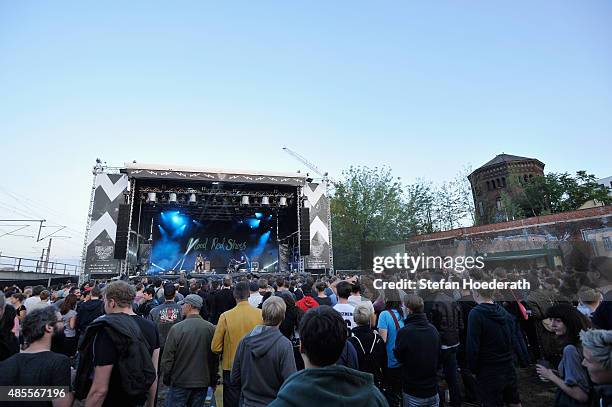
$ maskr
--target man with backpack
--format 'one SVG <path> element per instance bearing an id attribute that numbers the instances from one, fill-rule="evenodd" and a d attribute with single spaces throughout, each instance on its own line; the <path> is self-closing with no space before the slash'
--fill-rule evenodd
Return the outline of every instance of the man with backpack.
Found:
<path id="1" fill-rule="evenodd" d="M 79 348 L 80 360 L 75 381 L 75 390 L 77 398 L 81 399 L 86 396 L 85 404 L 89 407 L 105 406 L 122 407 L 141 406 L 145 404 L 149 407 L 154 406 L 157 384 L 157 364 L 159 357 L 159 334 L 154 323 L 140 317 L 133 312 L 132 304 L 135 296 L 134 287 L 123 281 L 114 281 L 105 287 L 104 301 L 105 315 L 92 322 L 86 332 L 84 340 Z"/>
<path id="2" fill-rule="evenodd" d="M 384 372 L 387 365 L 387 356 L 385 343 L 381 336 L 370 327 L 371 316 L 371 312 L 369 308 L 366 304 L 359 304 L 354 311 L 354 319 L 357 326 L 351 331 L 351 335 L 348 339 L 355 349 L 357 354 L 359 370 L 364 372 L 371 373 L 374 377 L 374 384 L 383 392 Z"/>

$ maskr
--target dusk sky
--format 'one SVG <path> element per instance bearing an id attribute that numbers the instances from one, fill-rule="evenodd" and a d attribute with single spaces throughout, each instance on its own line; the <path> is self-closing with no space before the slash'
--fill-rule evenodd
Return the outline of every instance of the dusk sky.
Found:
<path id="1" fill-rule="evenodd" d="M 388 166 L 408 184 L 420 178 L 437 183 L 453 178 L 466 164 L 476 168 L 502 152 L 537 158 L 546 164 L 546 172 L 573 172 L 584 169 L 600 178 L 612 175 L 612 1 L 601 1 L 423 2 L 289 2 L 17 1 L 0 2 L 0 136 L 1 144 L 0 219 L 46 218 L 49 225 L 69 226 L 53 244 L 52 258 L 80 258 L 92 180 L 91 168 L 97 157 L 117 167 L 128 161 L 204 167 L 257 169 L 290 172 L 305 168 L 281 150 L 285 144 L 337 178 L 351 165 Z M 27 237 L 1 236 L 0 251 L 4 255 L 37 257 L 46 243 Z M 19 233 L 36 235 L 34 225 Z M 1 223 L 0 235 L 10 229 Z"/>

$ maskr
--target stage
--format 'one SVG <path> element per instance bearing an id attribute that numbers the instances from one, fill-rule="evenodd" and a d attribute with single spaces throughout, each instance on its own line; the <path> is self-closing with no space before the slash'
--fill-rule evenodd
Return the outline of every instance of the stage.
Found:
<path id="1" fill-rule="evenodd" d="M 127 163 L 113 173 L 104 168 L 94 167 L 94 186 L 90 208 L 91 223 L 88 227 L 84 253 L 85 267 L 84 278 L 118 275 L 178 275 L 181 271 L 186 274 L 211 275 L 255 273 L 302 272 L 308 270 L 325 271 L 331 268 L 331 252 L 329 234 L 329 199 L 324 195 L 325 187 L 298 173 L 275 173 L 264 171 L 205 169 L 135 163 Z"/>

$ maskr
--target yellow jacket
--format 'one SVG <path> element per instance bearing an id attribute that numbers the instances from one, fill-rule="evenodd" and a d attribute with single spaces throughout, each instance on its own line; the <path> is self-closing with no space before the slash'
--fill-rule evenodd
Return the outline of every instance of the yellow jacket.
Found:
<path id="1" fill-rule="evenodd" d="M 236 352 L 239 344 L 243 337 L 252 330 L 255 326 L 263 324 L 262 315 L 262 310 L 252 307 L 246 300 L 240 302 L 232 309 L 221 314 L 212 340 L 211 349 L 214 353 L 222 353 L 222 360 L 221 365 L 223 370 L 231 370 Z"/>

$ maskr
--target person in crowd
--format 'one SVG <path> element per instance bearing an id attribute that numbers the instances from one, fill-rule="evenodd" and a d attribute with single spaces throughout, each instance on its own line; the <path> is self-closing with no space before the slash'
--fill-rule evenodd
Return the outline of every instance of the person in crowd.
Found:
<path id="1" fill-rule="evenodd" d="M 208 308 L 209 286 L 208 281 L 209 280 L 205 279 L 201 282 L 197 281 L 193 284 L 190 283 L 190 292 L 199 295 L 203 300 L 203 305 L 200 311 L 200 315 L 204 320 L 209 320 L 210 316 L 210 312 Z"/>
<path id="2" fill-rule="evenodd" d="M 0 290 L 0 361 L 7 359 L 14 354 L 19 352 L 19 341 L 14 332 L 15 320 L 17 313 L 15 309 L 11 304 L 7 303 L 4 292 Z"/>
<path id="3" fill-rule="evenodd" d="M 464 402 L 477 403 L 478 398 L 477 393 L 477 383 L 473 375 L 470 371 L 467 365 L 466 347 L 467 329 L 467 324 L 469 313 L 477 304 L 474 300 L 470 290 L 462 290 L 458 302 L 462 315 L 463 326 L 459 333 L 460 335 L 460 343 L 457 355 L 457 361 L 460 369 L 460 373 L 463 384 L 464 394 Z"/>
<path id="4" fill-rule="evenodd" d="M 300 320 L 304 313 L 301 309 L 296 306 L 295 297 L 288 291 L 282 291 L 277 297 L 283 299 L 286 305 L 286 310 L 284 314 L 284 318 L 279 328 L 280 332 L 288 339 L 291 341 L 293 349 L 297 369 L 300 370 L 304 368 L 304 364 L 299 349 L 300 344 L 298 331 Z"/>
<path id="5" fill-rule="evenodd" d="M 27 312 L 29 312 L 34 309 L 34 305 L 35 305 L 41 302 L 40 294 L 45 290 L 45 287 L 41 285 L 38 285 L 32 288 L 32 295 L 28 298 L 26 299 L 24 304 L 26 308 Z"/>
<path id="6" fill-rule="evenodd" d="M 268 406 L 275 407 L 335 407 L 341 405 L 356 407 L 366 407 L 387 406 L 386 400 L 374 384 L 372 375 L 342 366 L 335 365 L 345 345 L 347 338 L 346 324 L 338 312 L 327 306 L 321 306 L 308 310 L 302 319 L 299 331 L 302 342 L 301 347 L 306 368 L 288 377 L 281 387 L 275 400 Z"/>
<path id="7" fill-rule="evenodd" d="M 594 390 L 592 406 L 603 407 L 612 405 L 612 331 L 590 329 L 592 330 L 580 331 L 580 338 L 582 345 L 583 359 L 582 364 L 587 370 L 591 380 L 594 384 Z"/>
<path id="8" fill-rule="evenodd" d="M 69 357 L 73 357 L 76 351 L 77 343 L 76 327 L 77 311 L 75 310 L 77 302 L 77 297 L 73 294 L 69 294 L 65 299 L 59 309 L 61 315 L 63 320 L 64 328 L 63 348 L 61 353 Z"/>
<path id="9" fill-rule="evenodd" d="M 200 315 L 200 310 L 204 304 L 202 298 L 196 294 L 188 294 L 181 303 L 184 320 L 172 326 L 169 332 L 164 349 L 160 365 L 160 369 L 164 384 L 170 387 L 166 397 L 166 407 L 181 406 L 196 407 L 203 406 L 207 395 L 208 387 L 216 387 L 217 363 L 218 357 L 211 352 L 211 345 L 215 327 L 209 322 L 204 320 Z"/>
<path id="10" fill-rule="evenodd" d="M 495 407 L 507 405 L 517 407 L 521 405 L 518 389 L 517 376 L 513 364 L 512 325 L 514 321 L 511 315 L 500 305 L 493 302 L 495 289 L 480 289 L 472 291 L 474 299 L 477 304 L 468 315 L 468 328 L 466 340 L 466 355 L 468 368 L 475 375 L 478 386 L 480 403 L 485 407 Z M 482 282 L 490 282 L 485 277 Z"/>
<path id="11" fill-rule="evenodd" d="M 536 367 L 536 371 L 542 379 L 550 381 L 558 387 L 554 406 L 574 405 L 579 406 L 588 406 L 590 386 L 587 371 L 582 365 L 582 358 L 579 334 L 581 330 L 590 328 L 590 324 L 587 318 L 571 305 L 567 304 L 558 304 L 549 308 L 546 315 L 551 319 L 553 329 L 563 346 L 563 355 L 558 367 L 559 376 L 551 369 L 539 364 Z"/>
<path id="12" fill-rule="evenodd" d="M 157 300 L 160 304 L 164 302 L 165 301 L 164 294 L 164 284 L 162 280 L 160 278 L 156 277 L 153 281 L 153 286 L 155 290 L 155 295 Z"/>
<path id="13" fill-rule="evenodd" d="M 149 314 L 149 319 L 155 323 L 159 332 L 161 353 L 163 354 L 164 347 L 167 336 L 172 326 L 182 320 L 181 310 L 181 306 L 175 302 L 176 289 L 173 283 L 168 283 L 164 285 L 164 294 L 165 302 L 153 308 Z"/>
<path id="14" fill-rule="evenodd" d="M 211 318 L 211 322 L 216 325 L 218 322 L 220 315 L 229 310 L 233 309 L 236 305 L 236 300 L 233 293 L 232 286 L 232 279 L 230 276 L 226 276 L 223 280 L 223 284 L 221 289 L 214 294 L 212 308 L 215 311 Z"/>
<path id="15" fill-rule="evenodd" d="M 315 297 L 315 299 L 318 303 L 319 305 L 323 305 L 332 306 L 332 302 L 330 298 L 326 295 L 325 290 L 327 287 L 325 283 L 321 281 L 315 285 L 315 287 L 317 291 L 317 297 Z"/>
<path id="16" fill-rule="evenodd" d="M 258 283 L 254 281 L 251 281 L 249 285 L 250 285 L 250 295 L 248 301 L 250 305 L 256 308 L 258 308 L 262 301 L 263 296 L 260 294 L 259 289 Z"/>
<path id="17" fill-rule="evenodd" d="M 190 294 L 189 289 L 189 288 L 186 284 L 186 282 L 184 278 L 180 278 L 178 284 L 179 285 L 177 290 L 179 294 L 180 294 L 184 297 L 183 298 Z"/>
<path id="18" fill-rule="evenodd" d="M 351 283 L 346 281 L 342 281 L 337 284 L 336 289 L 338 300 L 337 304 L 333 306 L 333 309 L 337 311 L 341 315 L 345 322 L 349 331 L 356 327 L 356 325 L 353 317 L 354 307 L 353 305 L 349 304 L 348 299 L 351 294 Z"/>
<path id="19" fill-rule="evenodd" d="M 463 328 L 463 321 L 461 308 L 457 302 L 446 292 L 442 290 L 433 290 L 425 299 L 425 313 L 428 319 L 435 327 L 440 335 L 441 349 L 440 357 L 445 379 L 450 395 L 450 404 L 454 407 L 459 407 L 462 401 L 458 373 L 457 353 L 460 346 L 459 333 Z M 444 278 L 442 274 L 436 275 L 434 274 L 431 279 L 438 282 Z"/>
<path id="20" fill-rule="evenodd" d="M 136 291 L 136 295 L 134 301 L 134 307 L 136 307 L 136 308 L 141 304 L 143 300 L 144 286 L 142 283 L 137 283 L 135 287 Z"/>
<path id="21" fill-rule="evenodd" d="M 262 309 L 251 307 L 247 300 L 250 294 L 249 286 L 248 282 L 241 282 L 237 283 L 233 291 L 236 304 L 234 308 L 221 314 L 214 334 L 211 349 L 214 353 L 222 354 L 223 386 L 223 407 L 237 407 L 239 402 L 240 388 L 234 385 L 231 379 L 231 370 L 238 345 L 241 339 L 256 326 L 262 324 Z"/>
<path id="22" fill-rule="evenodd" d="M 362 295 L 361 290 L 361 286 L 356 280 L 351 286 L 351 294 L 348 299 L 348 303 L 356 307 L 361 304 L 364 304 L 370 308 L 371 314 L 371 326 L 376 326 L 376 316 L 373 305 L 372 301 L 368 298 Z"/>
<path id="23" fill-rule="evenodd" d="M 594 289 L 590 288 L 584 288 L 579 291 L 578 294 L 579 303 L 577 307 L 578 311 L 589 318 L 595 311 L 601 303 L 602 297 L 600 293 Z"/>
<path id="24" fill-rule="evenodd" d="M 0 386 L 18 387 L 23 386 L 60 386 L 68 388 L 70 384 L 71 375 L 69 358 L 64 355 L 58 354 L 50 351 L 52 338 L 62 328 L 54 307 L 45 307 L 31 312 L 24 318 L 22 332 L 28 345 L 27 349 L 0 362 Z M 53 401 L 53 407 L 70 407 L 73 402 L 73 394 L 68 390 L 64 396 Z M 25 406 L 28 402 L 18 401 L 13 403 L 4 401 L 2 406 Z"/>
<path id="25" fill-rule="evenodd" d="M 21 293 L 15 293 L 11 296 L 12 302 L 12 304 L 15 309 L 17 313 L 17 316 L 19 319 L 21 323 L 25 317 L 27 313 L 24 303 L 25 299 L 25 295 Z"/>
<path id="26" fill-rule="evenodd" d="M 275 295 L 280 295 L 284 292 L 287 292 L 291 294 L 295 298 L 294 294 L 290 292 L 288 286 L 289 286 L 289 282 L 285 280 L 285 277 L 278 277 L 276 280 L 276 291 Z"/>
<path id="27" fill-rule="evenodd" d="M 80 348 L 81 356 L 76 379 L 77 394 L 86 394 L 85 406 L 89 407 L 108 406 L 136 407 L 144 404 L 148 407 L 152 407 L 155 401 L 157 385 L 157 371 L 160 349 L 160 337 L 155 324 L 134 314 L 132 305 L 135 295 L 134 287 L 122 280 L 112 282 L 105 287 L 104 300 L 105 316 L 91 323 Z M 134 346 L 125 351 L 125 342 L 134 337 L 139 338 L 135 342 L 145 347 L 146 356 L 142 352 L 136 352 Z M 140 384 L 142 388 L 142 394 L 132 394 L 136 390 L 132 387 L 129 394 L 123 384 L 129 385 Z M 93 379 L 89 387 L 86 380 L 93 375 Z M 131 372 L 129 377 L 122 377 L 127 372 Z"/>
<path id="28" fill-rule="evenodd" d="M 404 327 L 404 313 L 401 302 L 399 299 L 399 292 L 395 291 L 389 291 L 385 293 L 385 310 L 380 313 L 378 323 L 378 329 L 381 336 L 386 343 L 387 359 L 387 367 L 384 374 L 385 380 L 385 395 L 391 407 L 396 407 L 401 406 L 402 394 L 401 363 L 397 360 L 393 351 L 398 331 Z"/>
<path id="29" fill-rule="evenodd" d="M 101 290 L 99 285 L 95 285 L 91 289 L 88 296 L 86 296 L 86 300 L 77 305 L 76 328 L 79 339 L 85 332 L 87 328 L 95 319 L 104 314 L 104 302 L 101 298 Z"/>
<path id="30" fill-rule="evenodd" d="M 612 330 L 612 257 L 607 257 L 602 256 L 598 257 L 594 257 L 589 264 L 589 272 L 596 276 L 597 286 L 598 290 L 603 294 L 603 301 L 591 316 L 592 321 L 594 326 L 601 329 Z"/>
<path id="31" fill-rule="evenodd" d="M 262 313 L 263 325 L 258 325 L 240 341 L 233 364 L 231 372 L 231 380 L 236 386 L 240 386 L 243 400 L 242 405 L 246 407 L 265 407 L 276 398 L 278 391 L 285 380 L 297 370 L 291 341 L 280 332 L 279 327 L 285 317 L 286 301 L 274 295 L 262 304 Z"/>
<path id="32" fill-rule="evenodd" d="M 257 282 L 258 284 L 258 289 L 261 296 L 262 294 L 262 300 L 263 298 L 263 297 L 268 291 L 269 286 L 268 281 L 266 278 L 259 278 Z"/>
<path id="33" fill-rule="evenodd" d="M 220 284 L 219 280 L 212 280 L 210 290 L 206 301 L 206 305 L 209 313 L 209 321 L 215 325 L 218 323 L 218 319 L 219 315 L 215 309 L 216 297 L 219 292 Z"/>
<path id="34" fill-rule="evenodd" d="M 319 303 L 313 298 L 312 293 L 312 285 L 307 283 L 301 286 L 301 290 L 303 293 L 303 297 L 296 302 L 296 306 L 305 312 L 312 308 L 319 306 Z"/>
<path id="35" fill-rule="evenodd" d="M 338 300 L 336 292 L 336 286 L 339 281 L 336 277 L 334 277 L 328 281 L 328 284 L 325 289 L 325 293 L 329 298 L 331 302 L 331 305 L 334 306 L 337 304 Z"/>
<path id="36" fill-rule="evenodd" d="M 423 299 L 415 295 L 409 295 L 406 300 L 406 305 L 408 312 L 404 327 L 398 331 L 394 349 L 394 354 L 402 367 L 402 379 L 403 407 L 438 407 L 440 400 L 438 392 L 437 371 L 442 340 L 436 328 L 429 322 L 425 313 Z"/>
<path id="37" fill-rule="evenodd" d="M 153 287 L 146 287 L 143 292 L 143 300 L 136 310 L 137 314 L 144 318 L 148 318 L 152 309 L 159 305 L 155 296 L 155 291 Z"/>
<path id="38" fill-rule="evenodd" d="M 178 283 L 173 283 L 173 284 L 175 288 L 175 301 L 176 303 L 180 302 L 184 300 L 184 295 L 178 291 L 179 289 L 179 283 L 177 282 Z"/>
<path id="39" fill-rule="evenodd" d="M 362 303 L 355 307 L 354 312 L 354 319 L 357 326 L 351 330 L 351 335 L 348 339 L 356 351 L 358 361 L 359 371 L 370 373 L 374 376 L 374 382 L 377 388 L 382 391 L 384 388 L 384 371 L 387 366 L 387 355 L 385 343 L 381 336 L 371 328 L 371 316 L 373 311 L 365 304 Z"/>

